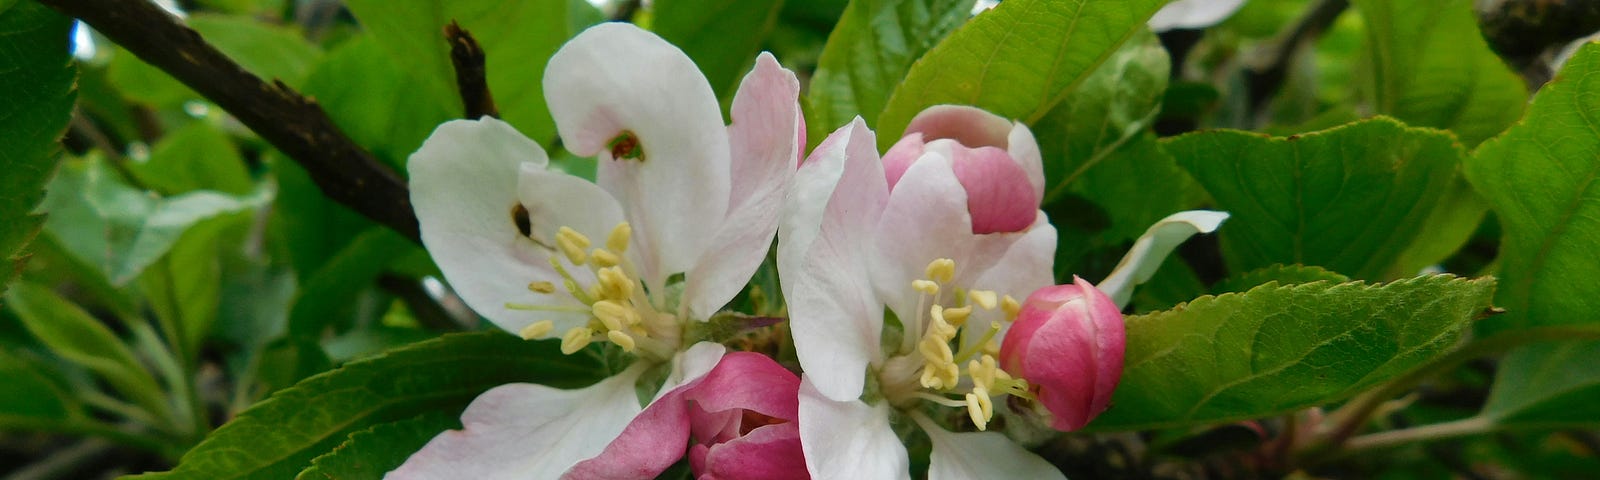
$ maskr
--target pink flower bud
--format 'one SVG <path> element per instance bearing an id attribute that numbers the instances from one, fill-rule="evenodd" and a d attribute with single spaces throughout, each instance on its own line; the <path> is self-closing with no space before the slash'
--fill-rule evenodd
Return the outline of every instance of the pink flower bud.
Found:
<path id="1" fill-rule="evenodd" d="M 1031 294 L 1023 304 L 1017 318 L 1002 341 L 1000 356 L 1002 366 L 1007 372 L 1026 380 L 1037 399 L 1053 416 L 1052 427 L 1065 432 L 1081 428 L 1106 409 L 1122 373 L 1125 342 L 1124 326 L 1120 310 L 1108 296 L 1076 275 L 1073 284 L 1044 287 Z"/>
<path id="2" fill-rule="evenodd" d="M 905 136 L 885 153 L 883 160 L 887 180 L 892 189 L 910 165 L 928 153 L 937 153 L 951 160 L 955 176 L 967 193 L 968 210 L 972 217 L 972 232 L 978 234 L 1022 231 L 1034 223 L 1042 193 L 1025 166 L 1030 162 L 1037 163 L 1038 148 L 1026 126 L 1014 123 L 977 108 L 964 106 L 939 105 L 926 109 L 912 120 Z M 1013 140 L 1024 145 L 1012 145 Z"/>
<path id="3" fill-rule="evenodd" d="M 571 479 L 608 478 L 653 478 L 686 455 L 696 478 L 746 478 L 809 479 L 801 446 L 797 421 L 800 378 L 764 355 L 747 352 L 734 352 L 726 355 L 706 375 L 672 390 L 651 404 L 599 455 L 576 465 L 562 478 Z"/>

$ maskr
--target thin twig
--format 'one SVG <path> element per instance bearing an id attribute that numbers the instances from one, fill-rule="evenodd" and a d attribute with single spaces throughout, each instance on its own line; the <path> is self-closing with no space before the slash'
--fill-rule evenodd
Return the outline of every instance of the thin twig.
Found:
<path id="1" fill-rule="evenodd" d="M 499 117 L 486 77 L 486 55 L 474 38 L 467 30 L 461 28 L 453 19 L 444 29 L 444 34 L 451 48 L 451 60 L 455 71 L 459 94 L 463 103 L 465 118 L 476 119 L 486 116 Z"/>
<path id="2" fill-rule="evenodd" d="M 1392 430 L 1354 437 L 1346 444 L 1345 454 L 1373 449 L 1397 446 L 1412 443 L 1440 440 L 1462 436 L 1493 432 L 1497 426 L 1489 418 L 1480 416 L 1447 422 L 1397 430 Z"/>
<path id="3" fill-rule="evenodd" d="M 325 195 L 417 242 L 420 236 L 404 179 L 348 138 L 316 103 L 276 80 L 269 84 L 243 68 L 208 43 L 200 35 L 151 2 L 118 0 L 39 0 L 43 4 L 81 20 L 149 64 L 159 68 L 226 110 L 279 150 L 304 167 Z"/>

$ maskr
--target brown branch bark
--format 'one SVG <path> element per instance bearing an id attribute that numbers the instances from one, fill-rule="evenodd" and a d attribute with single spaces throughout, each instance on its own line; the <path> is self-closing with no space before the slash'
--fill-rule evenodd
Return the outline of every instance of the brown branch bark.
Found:
<path id="1" fill-rule="evenodd" d="M 43 4 L 84 22 L 151 65 L 158 67 L 224 109 L 303 167 L 326 196 L 416 241 L 420 239 L 417 220 L 412 209 L 405 180 L 347 137 L 315 102 L 278 81 L 269 83 L 247 71 L 152 2 L 124 0 L 38 0 Z"/>
<path id="2" fill-rule="evenodd" d="M 461 28 L 453 19 L 444 29 L 444 35 L 451 48 L 451 58 L 455 73 L 459 93 L 463 103 L 465 119 L 477 119 L 485 116 L 500 117 L 487 84 L 486 73 L 486 54 L 468 31 Z"/>

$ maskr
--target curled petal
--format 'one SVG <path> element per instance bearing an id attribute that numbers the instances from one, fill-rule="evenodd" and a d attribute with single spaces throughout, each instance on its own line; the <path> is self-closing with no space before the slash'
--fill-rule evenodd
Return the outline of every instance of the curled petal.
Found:
<path id="1" fill-rule="evenodd" d="M 1153 31 L 1160 32 L 1175 29 L 1189 29 L 1209 27 L 1224 20 L 1242 7 L 1244 0 L 1175 0 L 1161 9 L 1146 23 Z"/>
<path id="2" fill-rule="evenodd" d="M 803 454 L 798 424 L 793 422 L 758 427 L 740 438 L 712 446 L 694 445 L 689 453 L 692 470 L 699 473 L 700 478 L 719 479 L 751 478 L 756 479 L 789 479 L 800 480 L 809 478 Z"/>
<path id="3" fill-rule="evenodd" d="M 906 134 L 922 133 L 925 139 L 930 142 L 936 139 L 953 139 L 965 146 L 974 148 L 988 146 L 1004 149 L 1008 148 L 1008 136 L 1012 133 L 1013 126 L 1011 121 L 979 108 L 962 105 L 937 105 L 925 109 L 917 114 L 906 127 Z"/>
<path id="4" fill-rule="evenodd" d="M 481 120 L 457 120 L 440 125 L 408 162 L 411 197 L 421 228 L 421 239 L 447 279 L 469 306 L 504 330 L 515 332 L 540 318 L 504 308 L 507 302 L 527 303 L 560 302 L 557 298 L 528 291 L 527 285 L 534 281 L 560 281 L 546 259 L 550 252 L 520 232 L 518 205 L 522 203 L 518 172 L 520 168 L 541 169 L 549 162 L 543 150 L 504 122 L 488 117 Z"/>
<path id="5" fill-rule="evenodd" d="M 1195 234 L 1213 232 L 1229 216 L 1226 212 L 1195 210 L 1172 214 L 1155 223 L 1139 238 L 1109 276 L 1096 286 L 1111 298 L 1119 308 L 1126 305 L 1131 298 L 1133 287 L 1150 279 L 1167 256 L 1180 244 Z"/>
<path id="6" fill-rule="evenodd" d="M 732 110 L 733 123 L 728 126 L 732 154 L 731 194 L 727 219 L 721 225 L 709 248 L 704 252 L 686 277 L 685 297 L 692 318 L 706 319 L 741 290 L 765 258 L 777 229 L 781 210 L 796 169 L 796 160 L 804 146 L 804 124 L 798 104 L 799 83 L 793 73 L 780 66 L 770 53 L 762 53 L 757 59 L 755 68 L 745 77 L 733 101 Z"/>
<path id="7" fill-rule="evenodd" d="M 562 390 L 534 384 L 508 384 L 487 391 L 472 402 L 462 415 L 463 430 L 444 431 L 384 478 L 391 480 L 455 478 L 493 479 L 523 479 L 533 472 L 562 472 L 578 462 L 599 452 L 641 411 L 632 389 L 642 368 L 615 376 L 583 389 Z"/>
<path id="8" fill-rule="evenodd" d="M 572 39 L 549 60 L 544 78 L 544 91 L 564 145 L 578 156 L 598 155 L 597 182 L 620 201 L 635 232 L 634 240 L 641 250 L 641 272 L 649 286 L 660 288 L 670 274 L 688 271 L 706 249 L 728 211 L 730 163 L 729 139 L 715 95 L 695 64 L 680 50 L 651 33 L 625 23 L 605 23 L 589 28 Z"/>
<path id="9" fill-rule="evenodd" d="M 1034 136 L 1024 123 L 1016 122 L 1008 136 L 1008 144 L 1007 151 L 1011 156 L 1027 173 L 1037 195 L 1042 199 L 1045 192 L 1045 177 L 1042 162 L 1042 154 Z"/>
<path id="10" fill-rule="evenodd" d="M 1125 333 L 1121 312 L 1109 297 L 1082 279 L 1074 276 L 1074 283 L 1041 288 L 1027 298 L 1015 323 L 1007 333 L 1001 346 L 1000 361 L 1006 370 L 1027 380 L 1039 401 L 1052 415 L 1052 427 L 1065 432 L 1082 428 L 1107 408 L 1123 369 Z"/>

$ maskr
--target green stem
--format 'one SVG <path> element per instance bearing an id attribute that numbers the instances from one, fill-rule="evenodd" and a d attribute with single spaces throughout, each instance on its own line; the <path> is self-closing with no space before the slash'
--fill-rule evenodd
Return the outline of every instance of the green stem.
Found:
<path id="1" fill-rule="evenodd" d="M 1387 431 L 1358 436 L 1349 440 L 1345 446 L 1345 453 L 1398 446 L 1412 443 L 1434 441 L 1463 436 L 1490 433 L 1499 427 L 1487 417 L 1476 416 L 1459 420 L 1404 429 Z"/>

